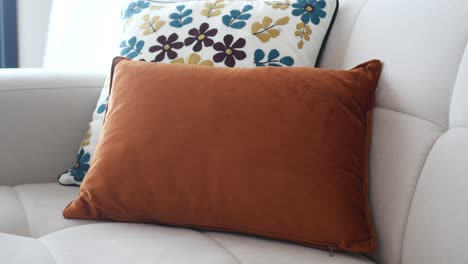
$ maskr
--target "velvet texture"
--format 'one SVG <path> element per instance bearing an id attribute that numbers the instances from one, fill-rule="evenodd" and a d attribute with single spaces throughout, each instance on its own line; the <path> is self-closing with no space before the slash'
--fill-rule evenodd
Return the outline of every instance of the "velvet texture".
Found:
<path id="1" fill-rule="evenodd" d="M 115 61 L 110 101 L 101 137 L 87 177 L 81 187 L 79 198 L 71 203 L 64 211 L 65 218 L 90 219 L 158 223 L 244 233 L 295 242 L 311 246 L 358 252 L 371 252 L 376 246 L 368 202 L 368 153 L 371 134 L 371 112 L 373 108 L 375 91 L 381 73 L 381 62 L 374 59 L 349 71 L 343 71 L 312 68 L 274 68 L 234 69 L 174 64 L 176 65 L 130 61 L 120 59 Z"/>

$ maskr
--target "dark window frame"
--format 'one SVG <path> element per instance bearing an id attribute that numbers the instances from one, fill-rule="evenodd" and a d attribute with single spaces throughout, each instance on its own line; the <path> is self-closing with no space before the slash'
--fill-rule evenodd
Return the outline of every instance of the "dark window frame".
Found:
<path id="1" fill-rule="evenodd" d="M 17 5 L 16 0 L 0 0 L 0 68 L 18 68 L 18 45 L 17 22 Z"/>

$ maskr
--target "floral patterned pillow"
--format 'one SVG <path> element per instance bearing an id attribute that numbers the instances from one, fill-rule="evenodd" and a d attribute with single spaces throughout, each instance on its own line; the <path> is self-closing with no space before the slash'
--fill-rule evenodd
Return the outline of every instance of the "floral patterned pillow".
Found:
<path id="1" fill-rule="evenodd" d="M 144 1 L 127 1 L 122 13 L 122 21 L 123 31 L 120 56 L 136 60 L 167 63 L 180 63 L 222 67 L 264 67 L 315 66 L 338 9 L 338 0 L 229 0 L 167 1 L 148 0 Z M 70 169 L 59 177 L 59 183 L 66 185 L 80 185 L 88 171 L 102 126 L 109 96 L 109 81 L 106 81 L 87 133 L 81 145 L 76 162 Z"/>

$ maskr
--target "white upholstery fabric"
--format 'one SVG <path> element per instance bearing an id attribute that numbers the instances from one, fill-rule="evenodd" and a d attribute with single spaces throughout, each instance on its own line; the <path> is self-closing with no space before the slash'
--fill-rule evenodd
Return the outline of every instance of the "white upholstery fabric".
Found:
<path id="1" fill-rule="evenodd" d="M 458 75 L 453 94 L 450 115 L 450 126 L 452 127 L 463 126 L 468 127 L 468 41 L 465 50 L 464 56 L 460 64 Z"/>
<path id="2" fill-rule="evenodd" d="M 16 235 L 38 238 L 62 229 L 74 226 L 93 223 L 93 221 L 73 220 L 63 219 L 62 212 L 66 205 L 74 199 L 78 197 L 79 188 L 68 187 L 62 186 L 56 183 L 50 183 L 48 184 L 39 184 L 25 185 L 13 187 L 0 187 L 0 232 Z"/>
<path id="3" fill-rule="evenodd" d="M 440 138 L 428 159 L 417 188 L 408 221 L 404 246 L 403 263 L 425 263 L 429 264 L 448 263 L 458 264 L 468 263 L 468 252 L 466 248 L 468 241 L 468 197 L 467 193 L 468 187 L 468 128 L 454 128 Z"/>
<path id="4" fill-rule="evenodd" d="M 123 264 L 129 263 L 192 264 L 260 264 L 264 263 L 273 264 L 291 263 L 296 264 L 324 264 L 331 263 L 342 264 L 373 263 L 361 256 L 356 256 L 336 254 L 330 258 L 328 252 L 290 244 L 265 240 L 259 238 L 211 233 L 205 234 L 194 230 L 152 225 L 115 223 L 101 223 L 71 228 L 42 237 L 40 241 L 45 244 L 58 263 L 77 264 L 85 263 L 92 264 L 104 263 Z"/>
<path id="5" fill-rule="evenodd" d="M 377 97 L 377 106 L 390 109 L 430 121 L 444 127 L 448 127 L 448 116 L 452 90 L 457 76 L 458 69 L 468 38 L 468 0 L 454 0 L 442 2 L 435 0 L 368 0 L 361 12 L 352 32 L 345 56 L 344 63 L 345 68 L 352 67 L 361 62 L 370 58 L 379 58 L 384 61 L 384 73 L 380 79 Z M 443 10 L 450 10 L 450 15 L 442 15 Z"/>
<path id="6" fill-rule="evenodd" d="M 291 263 L 294 259 L 294 263 L 301 264 L 343 263 L 347 263 L 351 264 L 358 263 L 374 263 L 360 254 L 335 254 L 330 258 L 329 252 L 317 250 L 305 250 L 305 247 L 281 242 L 262 239 L 252 239 L 251 237 L 222 233 L 206 232 L 204 235 L 215 241 L 237 258 L 239 262 L 245 264 L 261 264 L 284 263 Z"/>
<path id="7" fill-rule="evenodd" d="M 352 32 L 361 11 L 367 2 L 369 0 L 339 0 L 339 10 L 334 23 L 333 27 L 323 51 L 319 66 L 324 68 L 341 69 L 346 69 L 343 64 L 349 40 L 350 40 Z"/>
<path id="8" fill-rule="evenodd" d="M 76 264 L 87 263 L 111 263 L 115 264 L 138 263 L 219 263 L 234 264 L 238 263 L 235 257 L 228 253 L 220 246 L 200 233 L 191 230 L 141 224 L 102 223 L 66 229 L 44 237 L 39 240 L 47 246 L 58 263 Z"/>
<path id="9" fill-rule="evenodd" d="M 29 238 L 5 234 L 0 233 L 0 263 L 5 264 L 51 264 L 56 263 L 54 259 L 50 253 L 44 245 L 37 240 Z"/>
<path id="10" fill-rule="evenodd" d="M 2 232 L 12 234 L 25 236 L 29 236 L 29 229 L 25 212 L 21 202 L 15 189 L 8 187 L 0 187 L 0 233 Z"/>
<path id="11" fill-rule="evenodd" d="M 0 234 L 0 263 L 16 264 L 31 263 L 64 263 L 68 264 L 133 263 L 192 263 L 235 264 L 290 263 L 295 264 L 308 263 L 330 263 L 343 264 L 374 263 L 365 257 L 358 255 L 336 254 L 331 259 L 328 252 L 293 244 L 245 236 L 209 232 L 205 233 L 194 230 L 143 224 L 107 223 L 90 221 L 70 220 L 62 218 L 62 210 L 78 193 L 78 188 L 61 186 L 56 183 L 38 184 L 0 188 L 0 201 L 10 201 L 16 199 L 15 203 L 8 203 L 7 210 L 0 206 L 0 219 L 10 219 L 11 221 L 1 223 L 2 232 L 30 236 L 36 239 Z"/>
<path id="12" fill-rule="evenodd" d="M 62 186 L 56 183 L 52 183 L 50 184 L 40 184 L 26 185 L 14 187 L 20 199 L 26 215 L 29 228 L 29 236 L 36 238 L 49 234 L 62 229 L 74 226 L 93 223 L 93 221 L 73 220 L 68 220 L 62 217 L 62 211 L 70 202 L 78 197 L 79 189 L 77 188 Z"/>
<path id="13" fill-rule="evenodd" d="M 371 58 L 380 58 L 385 64 L 377 95 L 377 108 L 374 114 L 374 132 L 371 152 L 370 179 L 370 196 L 374 222 L 378 237 L 378 250 L 371 256 L 379 263 L 401 263 L 402 243 L 406 228 L 406 223 L 413 195 L 423 166 L 437 138 L 448 129 L 448 113 L 451 112 L 451 126 L 468 126 L 468 25 L 465 20 L 468 15 L 468 2 L 463 0 L 450 1 L 443 7 L 458 10 L 449 16 L 437 15 L 441 7 L 438 1 L 417 0 L 413 1 L 398 0 L 394 1 L 378 0 L 341 0 L 339 13 L 321 61 L 321 67 L 346 69 Z M 452 99 L 452 91 L 455 85 L 455 90 Z M 464 53 L 464 60 L 460 62 Z"/>
<path id="14" fill-rule="evenodd" d="M 82 140 L 105 77 L 104 73 L 77 73 L 45 70 L 41 69 L 0 70 L 0 185 L 12 185 L 29 183 L 50 182 L 56 180 L 59 174 L 67 169 L 76 157 L 76 150 Z"/>
<path id="15" fill-rule="evenodd" d="M 370 160 L 370 173 L 369 188 L 372 213 L 378 240 L 378 250 L 373 254 L 373 258 L 384 263 L 400 263 L 401 245 L 403 239 L 406 221 L 414 191 L 425 160 L 435 141 L 444 131 L 433 123 L 391 110 L 377 108 L 374 112 L 373 136 Z M 385 260 L 392 260 L 389 262 L 382 262 Z"/>

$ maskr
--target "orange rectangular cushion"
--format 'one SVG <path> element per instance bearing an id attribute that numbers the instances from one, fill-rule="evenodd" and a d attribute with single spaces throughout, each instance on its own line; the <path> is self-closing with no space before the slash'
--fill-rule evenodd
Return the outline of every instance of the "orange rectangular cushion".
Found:
<path id="1" fill-rule="evenodd" d="M 89 219 L 103 219 L 128 222 L 147 222 L 243 233 L 290 241 L 311 246 L 358 252 L 371 252 L 376 246 L 368 202 L 368 155 L 371 132 L 370 120 L 376 88 L 381 70 L 381 63 L 375 59 L 348 71 L 331 70 L 314 68 L 272 68 L 238 69 L 140 62 L 116 59 L 114 67 L 110 101 L 103 129 L 89 172 L 80 190 L 80 196 L 63 211 L 66 218 Z"/>

